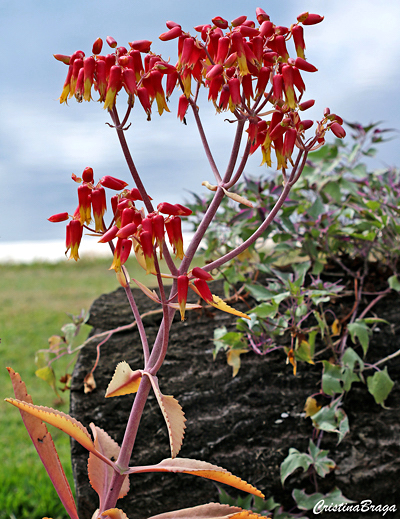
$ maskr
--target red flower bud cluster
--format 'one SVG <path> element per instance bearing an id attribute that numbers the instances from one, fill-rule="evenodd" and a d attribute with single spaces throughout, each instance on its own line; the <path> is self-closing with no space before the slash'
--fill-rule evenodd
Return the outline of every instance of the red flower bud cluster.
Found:
<path id="1" fill-rule="evenodd" d="M 110 268 L 115 270 L 118 274 L 133 250 L 141 266 L 149 273 L 155 274 L 155 252 L 158 247 L 161 259 L 166 234 L 175 254 L 182 260 L 184 256 L 181 218 L 188 216 L 192 213 L 190 209 L 180 204 L 173 204 L 166 202 L 158 204 L 157 210 L 146 215 L 143 208 L 138 209 L 135 205 L 135 201 L 142 201 L 142 196 L 137 188 L 127 189 L 127 182 L 111 176 L 104 176 L 95 185 L 92 168 L 86 168 L 82 174 L 82 179 L 73 174 L 72 179 L 79 184 L 78 191 L 78 206 L 71 218 L 67 212 L 55 214 L 48 219 L 52 222 L 60 222 L 68 220 L 66 246 L 71 258 L 78 260 L 79 256 L 78 252 L 83 233 L 83 227 L 100 236 L 99 243 L 108 243 L 116 239 L 113 262 Z M 105 188 L 120 192 L 111 197 L 111 203 L 113 218 L 109 228 L 105 228 L 103 216 L 106 210 Z M 92 215 L 95 223 L 95 229 L 89 227 L 92 221 Z"/>

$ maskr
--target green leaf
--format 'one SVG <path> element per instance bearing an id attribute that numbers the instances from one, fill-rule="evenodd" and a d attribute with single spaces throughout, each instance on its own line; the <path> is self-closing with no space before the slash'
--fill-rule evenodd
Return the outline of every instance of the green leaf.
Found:
<path id="1" fill-rule="evenodd" d="M 354 370 L 355 364 L 358 363 L 361 371 L 363 371 L 364 367 L 364 363 L 360 356 L 350 347 L 348 347 L 345 352 L 342 358 L 342 363 L 345 367 L 349 367 L 352 370 Z"/>
<path id="2" fill-rule="evenodd" d="M 330 432 L 335 432 L 339 434 L 338 444 L 342 440 L 344 436 L 348 431 L 348 421 L 345 421 L 347 417 L 343 410 L 338 407 L 341 405 L 341 396 L 327 406 L 325 406 L 312 416 L 313 425 L 318 429 Z"/>
<path id="3" fill-rule="evenodd" d="M 305 510 L 309 510 L 313 509 L 320 504 L 320 508 L 316 508 L 316 514 L 322 513 L 322 506 L 332 506 L 339 505 L 342 503 L 353 503 L 354 501 L 348 500 L 336 486 L 332 491 L 325 495 L 318 493 L 307 495 L 304 490 L 294 489 L 293 492 L 293 497 L 299 509 Z"/>
<path id="4" fill-rule="evenodd" d="M 314 444 L 311 439 L 309 442 L 309 451 L 311 456 L 313 460 L 313 465 L 318 475 L 323 478 L 336 467 L 335 462 L 326 455 L 330 452 L 327 450 L 322 450 Z"/>
<path id="5" fill-rule="evenodd" d="M 343 393 L 342 378 L 342 370 L 340 366 L 334 365 L 329 362 L 325 360 L 322 361 L 324 366 L 324 370 L 322 378 L 322 389 L 324 393 L 331 396 Z"/>
<path id="6" fill-rule="evenodd" d="M 261 318 L 272 317 L 276 316 L 275 315 L 278 310 L 278 305 L 273 303 L 271 304 L 265 303 L 261 303 L 261 304 L 254 308 L 251 313 L 257 314 L 256 315 Z"/>
<path id="7" fill-rule="evenodd" d="M 367 378 L 367 382 L 368 390 L 373 396 L 377 404 L 384 406 L 384 402 L 387 397 L 392 389 L 394 385 L 394 383 L 391 379 L 387 371 L 387 367 L 382 371 L 377 371 L 374 375 Z"/>
<path id="8" fill-rule="evenodd" d="M 370 329 L 364 321 L 359 321 L 357 319 L 354 323 L 350 323 L 347 327 L 349 332 L 351 336 L 352 341 L 355 345 L 357 337 L 363 349 L 365 356 L 368 350 L 369 342 L 369 338 L 371 333 Z"/>
<path id="9" fill-rule="evenodd" d="M 400 292 L 400 282 L 397 277 L 398 276 L 394 275 L 388 278 L 389 287 L 392 289 L 398 291 L 396 292 Z"/>
<path id="10" fill-rule="evenodd" d="M 282 485 L 284 485 L 286 478 L 299 468 L 302 468 L 305 472 L 312 463 L 312 459 L 310 455 L 300 452 L 294 448 L 289 448 L 289 454 L 282 463 L 280 468 Z"/>
<path id="11" fill-rule="evenodd" d="M 320 197 L 318 196 L 308 211 L 308 215 L 314 220 L 317 220 L 320 215 L 326 212 L 325 207 Z"/>
<path id="12" fill-rule="evenodd" d="M 265 287 L 261 285 L 245 285 L 247 290 L 249 291 L 252 297 L 258 301 L 270 301 L 276 294 L 272 292 Z"/>

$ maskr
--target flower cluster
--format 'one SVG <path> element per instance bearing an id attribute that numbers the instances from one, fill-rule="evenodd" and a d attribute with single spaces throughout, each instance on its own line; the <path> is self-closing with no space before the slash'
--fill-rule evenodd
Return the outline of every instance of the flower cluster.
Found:
<path id="1" fill-rule="evenodd" d="M 133 250 L 140 265 L 145 269 L 147 273 L 156 274 L 155 260 L 157 247 L 161 259 L 166 234 L 176 256 L 182 260 L 184 256 L 181 218 L 188 216 L 192 213 L 190 209 L 180 204 L 160 203 L 155 211 L 145 214 L 144 208 L 137 208 L 134 203 L 143 199 L 137 188 L 127 189 L 127 183 L 112 176 L 105 176 L 96 184 L 94 180 L 92 168 L 85 168 L 81 178 L 73 174 L 72 179 L 80 184 L 78 188 L 78 205 L 72 217 L 66 212 L 53 215 L 48 220 L 52 222 L 59 222 L 69 220 L 66 230 L 66 247 L 70 254 L 70 259 L 79 260 L 78 252 L 84 228 L 100 236 L 99 243 L 110 243 L 114 253 L 114 257 L 110 269 L 114 269 L 121 284 L 127 284 L 121 271 L 132 250 Z M 111 197 L 111 205 L 113 216 L 111 224 L 106 228 L 103 217 L 106 210 L 106 196 L 104 187 L 119 192 Z M 94 219 L 94 228 L 89 227 Z M 112 243 L 116 239 L 116 246 Z"/>
<path id="2" fill-rule="evenodd" d="M 72 56 L 54 55 L 70 67 L 59 102 L 65 102 L 73 96 L 79 101 L 92 99 L 92 85 L 105 109 L 113 110 L 118 93 L 123 89 L 127 92 L 129 108 L 137 97 L 150 120 L 153 101 L 155 100 L 159 114 L 169 110 L 166 101 L 178 85 L 182 91 L 178 106 L 178 117 L 183 121 L 190 102 L 194 107 L 200 85 L 208 89 L 208 98 L 219 112 L 229 110 L 239 119 L 245 120 L 252 153 L 260 147 L 264 163 L 271 167 L 271 150 L 275 150 L 277 169 L 288 168 L 295 146 L 304 150 L 304 132 L 314 124 L 312 120 L 302 120 L 300 113 L 314 105 L 314 100 L 302 100 L 306 87 L 302 76 L 303 72 L 314 72 L 318 69 L 305 59 L 304 26 L 317 24 L 323 20 L 322 16 L 306 12 L 299 15 L 296 22 L 289 27 L 274 25 L 263 9 L 256 8 L 256 22 L 241 16 L 230 22 L 218 16 L 209 24 L 196 26 L 197 37 L 184 32 L 180 25 L 172 21 L 165 22 L 169 30 L 159 36 L 162 41 L 178 39 L 178 61 L 174 66 L 151 51 L 151 42 L 147 40 L 129 42 L 130 49 L 118 47 L 115 39 L 107 36 L 107 43 L 114 52 L 110 54 L 100 55 L 103 43 L 100 37 L 93 45 L 93 55 L 86 57 L 82 51 L 76 51 Z M 326 131 L 330 130 L 341 139 L 345 134 L 340 117 L 330 115 L 317 124 L 315 145 L 323 145 Z M 294 43 L 295 57 L 290 57 L 287 45 L 290 39 Z M 194 91 L 193 84 L 198 85 Z"/>

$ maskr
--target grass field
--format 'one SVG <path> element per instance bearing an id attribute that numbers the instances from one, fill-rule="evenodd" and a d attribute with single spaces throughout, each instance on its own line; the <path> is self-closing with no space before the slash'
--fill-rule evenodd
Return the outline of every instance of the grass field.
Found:
<path id="1" fill-rule="evenodd" d="M 35 376 L 35 352 L 39 349 L 48 347 L 48 337 L 60 333 L 61 326 L 69 321 L 65 313 L 78 314 L 82 308 L 88 309 L 95 298 L 118 287 L 114 271 L 108 271 L 111 260 L 82 260 L 78 263 L 65 261 L 56 264 L 0 265 L 0 389 L 1 393 L 0 406 L 0 448 L 2 462 L 0 468 L 0 519 L 41 519 L 45 516 L 62 519 L 67 517 L 31 442 L 16 408 L 4 402 L 4 398 L 13 396 L 12 386 L 5 368 L 10 366 L 21 375 L 35 403 L 54 407 L 55 395 L 47 384 Z M 61 460 L 72 487 L 72 477 L 69 454 L 69 437 L 57 429 L 49 426 Z M 57 408 L 67 413 L 69 395 L 65 393 L 65 403 Z M 62 366 L 66 367 L 66 361 L 56 365 L 56 375 L 62 375 Z M 90 328 L 86 326 L 81 330 L 81 337 L 86 337 Z M 129 273 L 134 276 L 133 267 L 128 265 Z"/>

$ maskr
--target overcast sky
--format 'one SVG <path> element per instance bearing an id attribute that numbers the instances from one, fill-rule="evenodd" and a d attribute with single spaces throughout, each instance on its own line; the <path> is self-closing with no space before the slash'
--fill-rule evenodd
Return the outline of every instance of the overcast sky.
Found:
<path id="1" fill-rule="evenodd" d="M 382 120 L 385 127 L 400 128 L 400 105 L 398 91 L 400 80 L 400 2 L 396 0 L 329 0 L 278 0 L 266 2 L 230 0 L 193 2 L 177 0 L 147 1 L 123 0 L 113 3 L 109 1 L 0 0 L 1 79 L 0 86 L 0 242 L 14 241 L 64 238 L 64 224 L 51 224 L 46 220 L 51 214 L 64 211 L 73 212 L 76 206 L 76 187 L 70 179 L 73 172 L 79 175 L 87 165 L 93 167 L 96 179 L 107 174 L 130 180 L 114 131 L 107 127 L 108 115 L 97 102 L 77 104 L 72 98 L 67 106 L 58 103 L 68 67 L 52 58 L 53 53 L 70 54 L 79 49 L 89 55 L 95 38 L 111 35 L 122 45 L 128 47 L 128 41 L 146 39 L 153 40 L 152 50 L 176 62 L 176 42 L 162 44 L 157 37 L 166 30 L 165 20 L 174 20 L 194 34 L 193 26 L 208 22 L 218 15 L 230 20 L 244 14 L 255 20 L 255 8 L 261 6 L 275 24 L 289 26 L 303 10 L 326 16 L 322 24 L 305 28 L 307 59 L 320 70 L 315 74 L 306 74 L 307 98 L 317 99 L 312 116 L 317 119 L 327 105 L 346 120 L 365 124 Z M 188 116 L 188 126 L 183 125 L 176 119 L 176 109 L 172 106 L 171 113 L 160 117 L 155 113 L 151 122 L 146 121 L 143 111 L 135 109 L 132 128 L 126 133 L 134 158 L 154 201 L 182 202 L 189 197 L 188 191 L 202 192 L 201 181 L 212 180 L 192 119 Z M 203 106 L 202 111 L 208 136 L 219 166 L 223 167 L 233 128 L 223 120 L 227 115 L 215 116 L 214 109 Z M 400 164 L 399 138 L 381 147 L 376 165 Z M 258 175 L 263 172 L 258 155 L 245 170 L 247 174 Z"/>

